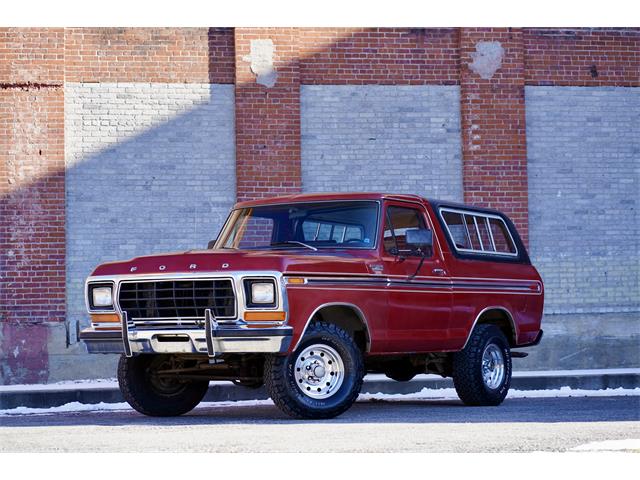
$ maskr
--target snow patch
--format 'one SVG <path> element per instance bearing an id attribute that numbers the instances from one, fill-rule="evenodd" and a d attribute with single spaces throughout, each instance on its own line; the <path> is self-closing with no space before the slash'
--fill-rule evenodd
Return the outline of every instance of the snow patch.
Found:
<path id="1" fill-rule="evenodd" d="M 576 389 L 566 386 L 558 389 L 540 390 L 510 390 L 506 398 L 557 398 L 580 397 L 606 397 L 629 396 L 640 396 L 640 388 L 630 389 L 621 388 L 597 390 Z M 425 388 L 419 392 L 404 394 L 387 394 L 383 393 L 369 394 L 360 394 L 359 400 L 369 401 L 374 400 L 401 401 L 405 400 L 428 399 L 437 399 L 452 400 L 459 399 L 454 388 L 449 388 L 433 389 Z"/>
<path id="2" fill-rule="evenodd" d="M 548 398 L 553 397 L 557 398 L 580 397 L 608 397 L 631 396 L 640 396 L 640 387 L 632 389 L 622 388 L 623 387 L 598 390 L 578 389 L 573 389 L 567 385 L 558 389 L 540 390 L 511 390 L 506 398 Z"/>
<path id="3" fill-rule="evenodd" d="M 97 404 L 83 404 L 79 402 L 72 402 L 60 406 L 44 408 L 19 407 L 12 409 L 0 410 L 0 417 L 18 415 L 50 415 L 62 413 L 90 412 L 107 411 L 134 411 L 127 402 L 117 403 L 107 403 L 101 402 Z M 244 401 L 202 402 L 195 409 L 206 408 L 219 408 L 237 406 L 246 406 L 273 405 L 272 400 L 248 400 Z"/>
<path id="4" fill-rule="evenodd" d="M 640 374 L 640 368 L 608 368 L 604 369 L 586 369 L 564 370 L 545 370 L 513 371 L 513 377 L 520 377 L 524 378 L 533 377 L 548 377 L 571 376 L 589 376 L 610 375 L 631 374 L 635 375 Z"/>
<path id="5" fill-rule="evenodd" d="M 72 402 L 60 406 L 45 408 L 17 407 L 12 409 L 0 410 L 0 416 L 22 415 L 35 414 L 51 414 L 72 412 L 93 411 L 106 411 L 129 410 L 132 408 L 125 402 L 119 403 L 107 403 L 101 402 L 97 404 L 83 404 L 79 402 Z"/>
<path id="6" fill-rule="evenodd" d="M 640 452 L 640 439 L 624 439 L 622 440 L 610 440 L 597 442 L 593 442 L 575 447 L 571 451 L 635 451 Z"/>

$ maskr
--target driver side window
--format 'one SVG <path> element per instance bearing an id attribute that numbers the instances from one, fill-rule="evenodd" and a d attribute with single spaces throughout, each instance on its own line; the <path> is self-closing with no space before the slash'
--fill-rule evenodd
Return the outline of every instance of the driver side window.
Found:
<path id="1" fill-rule="evenodd" d="M 417 209 L 404 207 L 393 206 L 389 206 L 386 211 L 384 232 L 383 236 L 384 248 L 386 252 L 392 255 L 418 255 L 415 251 L 408 247 L 406 243 L 406 234 L 407 230 L 416 229 L 427 229 L 422 212 Z M 424 252 L 426 257 L 431 257 L 434 250 L 430 247 L 429 251 Z"/>

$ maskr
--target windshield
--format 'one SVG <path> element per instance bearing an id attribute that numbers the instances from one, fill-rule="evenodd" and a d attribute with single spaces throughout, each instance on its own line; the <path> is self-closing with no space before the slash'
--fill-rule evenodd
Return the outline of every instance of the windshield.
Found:
<path id="1" fill-rule="evenodd" d="M 327 248 L 375 248 L 375 243 L 378 215 L 378 203 L 371 201 L 338 201 L 334 202 L 301 203 L 282 205 L 268 205 L 235 210 L 229 218 L 214 248 L 247 249 L 255 249 L 308 248 L 312 250 Z"/>

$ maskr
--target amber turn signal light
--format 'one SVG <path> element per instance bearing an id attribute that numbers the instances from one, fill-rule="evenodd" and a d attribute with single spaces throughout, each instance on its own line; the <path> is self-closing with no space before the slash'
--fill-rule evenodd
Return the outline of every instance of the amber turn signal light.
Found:
<path id="1" fill-rule="evenodd" d="M 301 277 L 288 277 L 287 279 L 287 283 L 292 284 L 303 284 L 305 283 L 305 279 Z"/>
<path id="2" fill-rule="evenodd" d="M 92 323 L 120 323 L 120 315 L 113 313 L 108 314 L 92 314 L 90 315 Z"/>
<path id="3" fill-rule="evenodd" d="M 244 313 L 244 320 L 248 322 L 261 321 L 266 321 L 270 322 L 279 321 L 284 321 L 286 317 L 286 313 L 283 311 L 249 311 Z"/>

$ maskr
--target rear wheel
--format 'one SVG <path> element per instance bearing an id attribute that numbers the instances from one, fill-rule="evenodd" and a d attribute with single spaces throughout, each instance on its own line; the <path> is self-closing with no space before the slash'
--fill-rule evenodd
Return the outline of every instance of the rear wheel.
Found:
<path id="1" fill-rule="evenodd" d="M 181 380 L 178 376 L 160 375 L 160 371 L 190 366 L 178 357 L 170 355 L 151 354 L 132 357 L 121 356 L 118 366 L 118 381 L 120 389 L 126 401 L 138 412 L 151 416 L 177 416 L 191 411 L 204 397 L 208 388 L 208 380 L 190 381 Z"/>
<path id="2" fill-rule="evenodd" d="M 454 354 L 453 361 L 453 382 L 459 397 L 466 405 L 479 406 L 493 406 L 501 404 L 508 392 L 511 380 L 512 370 L 510 347 L 505 336 L 499 328 L 493 325 L 477 325 L 474 330 L 465 348 L 461 351 Z"/>
<path id="3" fill-rule="evenodd" d="M 322 322 L 314 322 L 309 327 L 298 347 L 290 356 L 269 356 L 265 364 L 265 385 L 269 394 L 275 403 L 283 412 L 292 417 L 313 419 L 332 418 L 346 411 L 356 400 L 361 388 L 364 374 L 362 354 L 351 336 L 345 331 L 335 325 Z"/>

